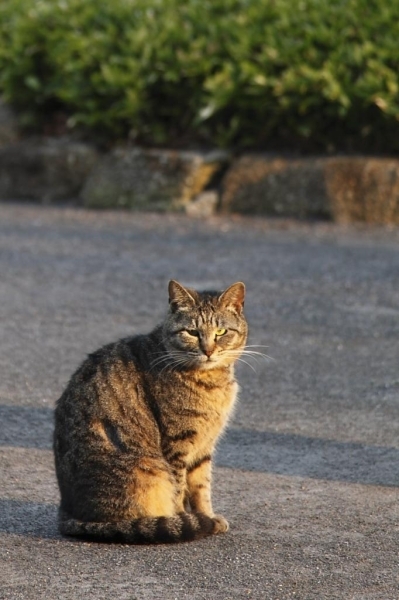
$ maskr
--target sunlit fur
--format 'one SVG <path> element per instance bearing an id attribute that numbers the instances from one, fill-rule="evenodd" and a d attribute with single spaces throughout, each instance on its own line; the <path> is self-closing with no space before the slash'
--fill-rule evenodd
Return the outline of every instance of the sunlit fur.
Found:
<path id="1" fill-rule="evenodd" d="M 245 287 L 240 281 L 223 292 L 197 292 L 171 280 L 169 287 L 169 311 L 164 321 L 149 334 L 123 339 L 91 354 L 72 377 L 56 408 L 54 441 L 55 463 L 61 497 L 59 525 L 61 533 L 102 541 L 130 543 L 149 543 L 186 541 L 228 530 L 228 523 L 224 518 L 214 514 L 211 499 L 211 461 L 216 442 L 226 424 L 234 403 L 238 388 L 234 375 L 234 364 L 246 350 L 247 325 L 243 313 Z"/>

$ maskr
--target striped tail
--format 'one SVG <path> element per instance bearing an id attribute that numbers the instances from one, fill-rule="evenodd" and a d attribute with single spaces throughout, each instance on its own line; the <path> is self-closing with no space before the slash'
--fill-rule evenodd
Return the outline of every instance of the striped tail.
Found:
<path id="1" fill-rule="evenodd" d="M 202 513 L 181 513 L 171 517 L 143 517 L 131 521 L 109 522 L 85 522 L 71 517 L 60 509 L 59 514 L 59 530 L 62 535 L 80 537 L 89 540 L 100 542 L 134 544 L 171 543 L 193 541 L 209 535 L 227 531 L 227 523 L 221 516 L 210 517 Z"/>

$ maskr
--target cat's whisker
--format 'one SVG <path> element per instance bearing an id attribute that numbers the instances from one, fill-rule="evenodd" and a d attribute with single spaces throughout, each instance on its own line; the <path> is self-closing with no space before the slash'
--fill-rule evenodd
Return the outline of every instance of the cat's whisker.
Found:
<path id="1" fill-rule="evenodd" d="M 150 371 L 156 367 L 159 366 L 165 362 L 169 361 L 170 359 L 171 358 L 167 355 L 159 358 L 153 361 L 150 366 Z"/>
<path id="2" fill-rule="evenodd" d="M 169 356 L 168 355 L 164 355 L 155 359 L 151 362 L 151 366 L 155 366 L 156 364 L 160 363 L 169 358 Z"/>
<path id="3" fill-rule="evenodd" d="M 237 362 L 240 362 L 246 364 L 248 366 L 256 373 L 256 369 L 248 362 L 241 358 L 236 358 Z"/>
<path id="4" fill-rule="evenodd" d="M 173 367 L 177 362 L 181 362 L 182 361 L 174 357 L 168 356 L 166 356 L 164 361 L 160 361 L 156 366 L 159 366 L 163 365 L 162 367 L 161 372 L 169 367 Z M 166 363 L 167 364 L 162 365 L 164 364 L 162 363 Z"/>
<path id="5" fill-rule="evenodd" d="M 255 356 L 259 356 L 269 360 L 275 360 L 274 358 L 264 353 L 258 351 L 250 350 L 246 350 L 247 347 L 242 350 L 242 352 L 243 354 Z"/>
<path id="6" fill-rule="evenodd" d="M 161 377 L 165 371 L 169 370 L 167 369 L 173 370 L 175 365 L 174 363 L 170 362 L 169 362 L 159 371 L 158 376 L 159 377 Z"/>
<path id="7" fill-rule="evenodd" d="M 168 351 L 166 354 L 164 353 L 159 357 L 152 361 L 150 369 L 151 370 L 156 367 L 161 365 L 162 363 L 170 361 L 172 363 L 177 359 L 181 358 L 185 358 L 180 351 Z"/>
<path id="8" fill-rule="evenodd" d="M 259 347 L 268 348 L 271 346 L 265 345 L 251 344 L 253 345 L 246 345 L 245 348 L 250 348 Z"/>
<path id="9" fill-rule="evenodd" d="M 179 367 L 183 366 L 187 366 L 191 361 L 187 360 L 188 359 L 184 356 L 180 356 L 179 358 L 175 358 L 163 367 L 159 373 L 159 377 L 160 376 L 169 368 L 171 369 L 169 370 L 175 370 Z"/>
<path id="10" fill-rule="evenodd" d="M 225 352 L 225 356 L 226 355 L 232 358 L 236 358 L 237 359 L 243 355 L 244 355 L 249 358 L 251 358 L 257 362 L 258 362 L 258 359 L 262 358 L 268 361 L 270 360 L 272 361 L 276 360 L 274 358 L 260 352 L 247 350 L 243 349 L 244 350 L 229 350 Z"/>
<path id="11" fill-rule="evenodd" d="M 225 355 L 235 360 L 238 360 L 245 353 L 241 351 L 229 351 L 231 352 L 226 352 Z M 254 359 L 257 364 L 258 364 L 258 357 L 251 355 L 248 357 Z"/>
<path id="12" fill-rule="evenodd" d="M 168 362 L 162 370 L 161 373 L 169 367 L 172 369 L 174 369 L 180 366 L 188 366 L 195 361 L 197 354 L 195 353 L 185 352 L 178 350 L 168 350 L 167 356 L 165 358 Z"/>

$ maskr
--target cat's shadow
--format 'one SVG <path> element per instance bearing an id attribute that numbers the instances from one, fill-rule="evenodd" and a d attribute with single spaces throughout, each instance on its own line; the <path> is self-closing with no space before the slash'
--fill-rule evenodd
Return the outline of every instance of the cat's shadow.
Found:
<path id="1" fill-rule="evenodd" d="M 57 506 L 54 504 L 43 503 L 12 499 L 0 499 L 0 532 L 10 534 L 28 537 L 46 539 L 62 539 L 57 528 Z"/>
<path id="2" fill-rule="evenodd" d="M 399 487 L 399 448 L 386 446 L 370 445 L 355 442 L 334 440 L 310 437 L 295 434 L 258 431 L 251 429 L 229 428 L 221 441 L 217 453 L 216 464 L 225 467 L 290 476 L 296 476 L 333 481 L 392 487 Z"/>
<path id="3" fill-rule="evenodd" d="M 295 434 L 230 427 L 219 444 L 216 459 L 216 464 L 223 467 L 293 476 L 298 476 L 353 483 L 399 487 L 399 448 L 317 438 Z M 22 407 L 6 405 L 0 405 L 0 446 L 31 448 L 52 450 L 53 409 L 45 407 Z"/>
<path id="4" fill-rule="evenodd" d="M 10 405 L 0 405 L 0 446 L 47 449 L 51 449 L 52 445 L 53 418 L 54 412 L 52 408 L 46 407 L 16 406 Z"/>

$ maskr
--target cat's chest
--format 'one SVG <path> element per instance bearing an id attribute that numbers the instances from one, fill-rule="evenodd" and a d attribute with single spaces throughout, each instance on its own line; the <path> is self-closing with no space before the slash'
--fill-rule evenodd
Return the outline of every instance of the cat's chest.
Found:
<path id="1" fill-rule="evenodd" d="M 216 423 L 223 424 L 228 417 L 234 404 L 237 395 L 238 387 L 237 383 L 234 381 L 223 387 L 219 387 L 214 390 L 208 390 L 201 398 L 199 405 L 208 416 L 210 420 L 214 419 Z"/>
<path id="2" fill-rule="evenodd" d="M 170 393 L 170 403 L 176 411 L 180 411 L 188 416 L 191 411 L 194 418 L 198 412 L 198 416 L 206 415 L 210 418 L 217 418 L 219 415 L 221 419 L 226 417 L 234 403 L 237 394 L 238 386 L 236 382 L 233 378 L 227 378 L 217 381 L 216 385 L 211 379 L 203 379 L 193 380 L 181 380 L 176 386 L 172 386 Z"/>
<path id="3" fill-rule="evenodd" d="M 223 386 L 205 386 L 200 383 L 187 382 L 179 388 L 175 389 L 168 402 L 163 404 L 164 422 L 164 432 L 166 437 L 174 439 L 184 438 L 187 431 L 193 433 L 184 445 L 187 452 L 197 455 L 202 449 L 211 448 L 224 428 L 234 405 L 238 390 L 238 386 L 234 379 L 226 382 Z"/>
<path id="4" fill-rule="evenodd" d="M 208 443 L 211 444 L 218 438 L 225 427 L 234 405 L 238 391 L 238 386 L 236 382 L 232 382 L 227 388 L 221 389 L 216 393 L 209 395 L 209 399 L 204 408 L 203 418 L 201 421 L 200 433 L 198 443 L 201 446 L 206 446 Z"/>

